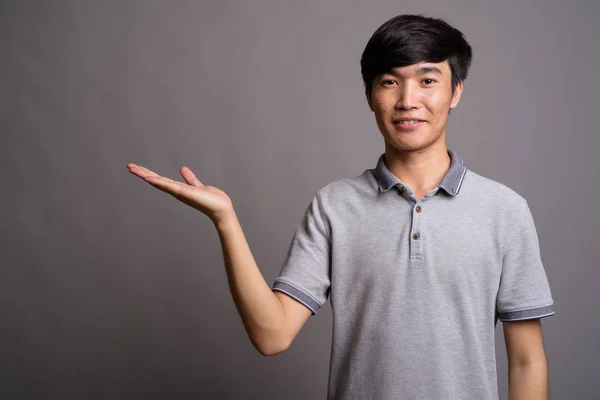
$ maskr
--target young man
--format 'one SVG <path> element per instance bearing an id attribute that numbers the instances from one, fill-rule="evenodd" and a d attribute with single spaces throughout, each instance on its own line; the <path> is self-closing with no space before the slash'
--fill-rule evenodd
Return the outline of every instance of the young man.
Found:
<path id="1" fill-rule="evenodd" d="M 458 104 L 471 60 L 471 49 L 461 32 L 441 20 L 414 15 L 400 15 L 389 20 L 376 31 L 365 48 L 361 62 L 367 101 L 385 141 L 385 149 L 374 168 L 365 170 L 361 175 L 333 182 L 318 190 L 296 230 L 279 275 L 269 288 L 255 263 L 228 196 L 219 189 L 201 184 L 188 168 L 180 170 L 188 185 L 161 177 L 146 169 L 129 163 L 130 171 L 208 215 L 215 224 L 221 240 L 231 292 L 252 343 L 264 355 L 275 355 L 287 349 L 309 317 L 330 298 L 333 312 L 333 335 L 328 393 L 328 399 L 498 399 L 494 331 L 499 318 L 503 323 L 509 366 L 510 399 L 547 399 L 547 369 L 539 318 L 555 314 L 553 300 L 541 260 L 535 226 L 526 200 L 509 188 L 466 169 L 458 153 L 447 150 L 445 138 L 448 113 Z"/>

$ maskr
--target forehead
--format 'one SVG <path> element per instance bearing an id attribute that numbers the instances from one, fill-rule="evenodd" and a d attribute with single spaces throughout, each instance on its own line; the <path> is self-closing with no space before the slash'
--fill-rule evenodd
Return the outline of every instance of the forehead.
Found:
<path id="1" fill-rule="evenodd" d="M 386 73 L 392 74 L 397 76 L 406 77 L 418 75 L 429 74 L 435 74 L 445 76 L 450 76 L 451 72 L 450 67 L 448 60 L 443 60 L 445 61 L 437 63 L 429 62 L 422 62 L 406 66 L 393 68 Z"/>

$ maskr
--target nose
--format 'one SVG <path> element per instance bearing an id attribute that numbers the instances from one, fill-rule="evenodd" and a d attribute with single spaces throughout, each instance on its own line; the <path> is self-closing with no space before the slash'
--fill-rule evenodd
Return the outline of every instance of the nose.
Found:
<path id="1" fill-rule="evenodd" d="M 407 110 L 417 108 L 418 101 L 417 96 L 417 90 L 413 87 L 411 83 L 406 82 L 398 91 L 398 100 L 396 104 L 396 109 L 402 109 Z"/>

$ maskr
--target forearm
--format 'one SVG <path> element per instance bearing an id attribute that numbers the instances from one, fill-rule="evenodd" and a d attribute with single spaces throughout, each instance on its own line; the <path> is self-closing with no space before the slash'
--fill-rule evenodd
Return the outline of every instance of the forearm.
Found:
<path id="1" fill-rule="evenodd" d="M 548 400 L 548 387 L 547 366 L 547 362 L 534 362 L 532 363 L 521 364 L 514 366 L 509 366 L 509 400 Z"/>
<path id="2" fill-rule="evenodd" d="M 282 303 L 273 292 L 262 275 L 253 257 L 249 246 L 236 215 L 232 210 L 231 215 L 215 223 L 221 242 L 225 266 L 230 289 L 233 299 L 250 339 L 259 352 L 264 355 L 276 353 L 287 345 L 284 333 L 285 314 Z"/>

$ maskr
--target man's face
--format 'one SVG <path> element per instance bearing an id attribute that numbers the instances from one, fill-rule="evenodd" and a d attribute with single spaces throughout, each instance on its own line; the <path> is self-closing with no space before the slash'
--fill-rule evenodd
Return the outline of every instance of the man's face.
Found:
<path id="1" fill-rule="evenodd" d="M 386 149 L 390 147 L 398 151 L 412 151 L 423 150 L 433 145 L 445 140 L 446 126 L 449 110 L 457 105 L 464 85 L 460 82 L 452 95 L 450 64 L 446 61 L 439 63 L 424 62 L 402 67 L 394 68 L 389 73 L 381 74 L 374 79 L 370 98 L 367 92 L 367 98 L 370 109 L 374 112 L 377 124 L 386 142 Z"/>

